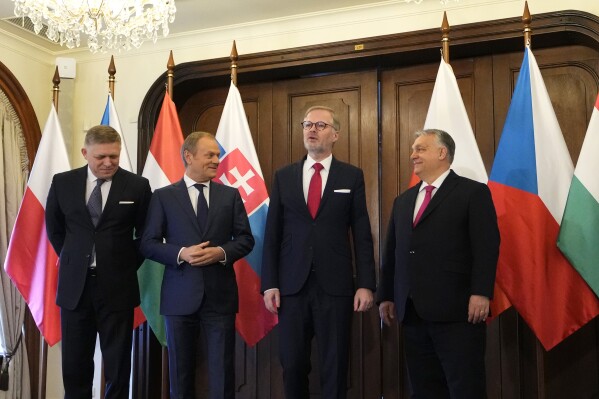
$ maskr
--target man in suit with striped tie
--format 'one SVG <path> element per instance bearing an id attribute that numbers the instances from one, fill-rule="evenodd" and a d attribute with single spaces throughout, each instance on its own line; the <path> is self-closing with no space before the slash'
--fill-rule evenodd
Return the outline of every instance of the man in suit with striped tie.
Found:
<path id="1" fill-rule="evenodd" d="M 139 251 L 139 238 L 143 230 L 151 192 L 148 180 L 120 168 L 119 163 L 121 140 L 119 133 L 110 126 L 94 126 L 87 131 L 82 153 L 87 162 L 86 166 L 54 176 L 46 203 L 46 224 L 48 237 L 60 260 L 56 301 L 61 313 L 62 347 L 62 364 L 65 399 L 91 398 L 94 369 L 93 354 L 98 333 L 104 362 L 104 375 L 106 380 L 105 399 L 128 399 L 131 364 L 131 351 L 134 308 L 140 304 L 137 270 L 143 261 Z"/>

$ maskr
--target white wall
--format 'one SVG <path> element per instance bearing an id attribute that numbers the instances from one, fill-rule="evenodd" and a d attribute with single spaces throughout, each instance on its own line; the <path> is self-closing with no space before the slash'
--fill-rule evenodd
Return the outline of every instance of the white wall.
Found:
<path id="1" fill-rule="evenodd" d="M 229 56 L 233 40 L 237 41 L 237 48 L 240 55 L 281 49 L 384 35 L 440 27 L 443 11 L 447 11 L 449 22 L 451 26 L 488 20 L 522 16 L 524 0 L 462 0 L 443 6 L 435 0 L 426 0 L 420 5 L 404 4 L 397 0 L 391 0 L 369 6 L 355 7 L 323 13 L 291 17 L 198 31 L 159 40 L 156 44 L 146 43 L 139 49 L 121 54 L 114 54 L 117 72 L 116 77 L 115 102 L 133 165 L 136 165 L 137 121 L 142 100 L 152 83 L 165 71 L 169 53 L 172 48 L 176 63 L 224 57 Z M 75 58 L 77 62 L 77 78 L 66 85 L 65 90 L 73 91 L 72 98 L 66 106 L 72 106 L 72 120 L 61 121 L 71 147 L 71 161 L 73 166 L 81 166 L 84 161 L 80 153 L 85 130 L 100 122 L 108 91 L 107 72 L 111 54 L 91 54 L 86 49 L 68 50 L 53 53 L 27 44 L 10 33 L 0 30 L 0 59 L 14 74 L 29 95 L 42 129 L 48 114 L 51 98 L 51 80 L 54 69 L 54 61 L 57 56 Z M 599 0 L 529 0 L 529 10 L 533 14 L 568 9 L 575 9 L 599 15 Z M 62 389 L 59 374 L 48 378 L 48 399 L 59 398 Z M 59 371 L 58 345 L 51 349 L 48 370 Z M 239 72 L 243 75 L 243 65 L 241 61 Z"/>

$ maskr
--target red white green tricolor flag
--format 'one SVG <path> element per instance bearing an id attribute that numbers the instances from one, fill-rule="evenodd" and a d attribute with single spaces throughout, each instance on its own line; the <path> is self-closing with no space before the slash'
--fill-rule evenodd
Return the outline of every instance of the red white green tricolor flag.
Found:
<path id="1" fill-rule="evenodd" d="M 597 154 L 599 147 L 599 96 L 595 104 L 571 184 L 558 238 L 558 247 L 599 297 L 599 265 L 597 261 L 599 257 L 599 179 L 597 175 L 599 168 L 599 158 Z"/>
<path id="2" fill-rule="evenodd" d="M 171 184 L 181 179 L 185 171 L 180 155 L 180 150 L 183 144 L 183 136 L 178 117 L 176 107 L 167 92 L 164 99 L 143 171 L 142 176 L 147 178 L 153 191 L 157 189 Z M 159 312 L 160 306 L 160 296 L 164 265 L 147 259 L 138 271 L 138 277 L 140 285 L 141 306 L 151 328 L 161 344 L 166 347 L 166 337 L 164 321 Z"/>

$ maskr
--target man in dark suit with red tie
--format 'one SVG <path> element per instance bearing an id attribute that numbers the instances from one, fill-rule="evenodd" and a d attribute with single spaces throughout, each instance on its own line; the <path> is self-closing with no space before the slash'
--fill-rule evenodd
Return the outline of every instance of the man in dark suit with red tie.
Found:
<path id="1" fill-rule="evenodd" d="M 422 181 L 396 198 L 394 203 L 383 253 L 378 297 L 380 317 L 388 326 L 395 317 L 402 323 L 408 372 L 413 398 L 436 399 L 450 398 L 477 399 L 486 397 L 485 370 L 484 360 L 486 335 L 485 321 L 489 313 L 489 302 L 492 297 L 500 242 L 496 215 L 490 192 L 486 185 L 457 175 L 450 168 L 455 152 L 455 143 L 449 134 L 441 130 L 429 129 L 417 132 L 411 157 L 415 173 Z"/>
<path id="2" fill-rule="evenodd" d="M 212 182 L 218 169 L 220 150 L 214 135 L 203 132 L 193 132 L 185 140 L 180 152 L 186 169 L 183 180 L 155 191 L 150 205 L 141 247 L 144 256 L 166 265 L 162 282 L 160 311 L 165 317 L 169 358 L 170 398 L 195 398 L 196 340 L 202 328 L 207 342 L 210 399 L 235 399 L 234 372 L 235 316 L 238 310 L 238 291 L 233 264 L 251 251 L 254 245 L 254 240 L 243 202 L 237 189 Z"/>
<path id="3" fill-rule="evenodd" d="M 312 338 L 316 337 L 319 355 L 322 398 L 346 398 L 350 332 L 353 311 L 364 312 L 372 307 L 375 276 L 372 235 L 366 204 L 364 177 L 361 169 L 337 160 L 332 156 L 333 145 L 338 139 L 339 124 L 332 109 L 318 106 L 308 109 L 302 122 L 304 143 L 308 154 L 300 161 L 278 170 L 274 177 L 266 226 L 262 271 L 262 288 L 266 308 L 279 316 L 280 359 L 283 369 L 284 390 L 287 399 L 309 398 L 308 379 Z M 355 281 L 352 260 L 352 243 L 355 263 Z"/>
<path id="4" fill-rule="evenodd" d="M 61 311 L 62 346 L 62 365 L 65 399 L 91 398 L 94 369 L 93 354 L 98 333 L 103 359 L 106 384 L 105 398 L 124 399 L 129 398 L 129 384 L 131 365 L 131 350 L 134 308 L 140 303 L 137 271 L 143 260 L 139 252 L 139 237 L 143 229 L 151 192 L 148 180 L 119 168 L 121 141 L 119 133 L 109 126 L 94 126 L 87 131 L 82 152 L 88 166 L 54 175 L 46 206 L 46 225 L 48 237 L 60 260 L 56 301 Z"/>

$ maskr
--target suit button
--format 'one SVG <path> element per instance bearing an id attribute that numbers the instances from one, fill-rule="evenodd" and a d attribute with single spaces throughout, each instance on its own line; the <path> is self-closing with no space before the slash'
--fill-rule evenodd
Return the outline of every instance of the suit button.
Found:
<path id="1" fill-rule="evenodd" d="M 409 253 L 411 254 L 415 254 L 415 251 L 414 250 L 410 250 Z"/>

